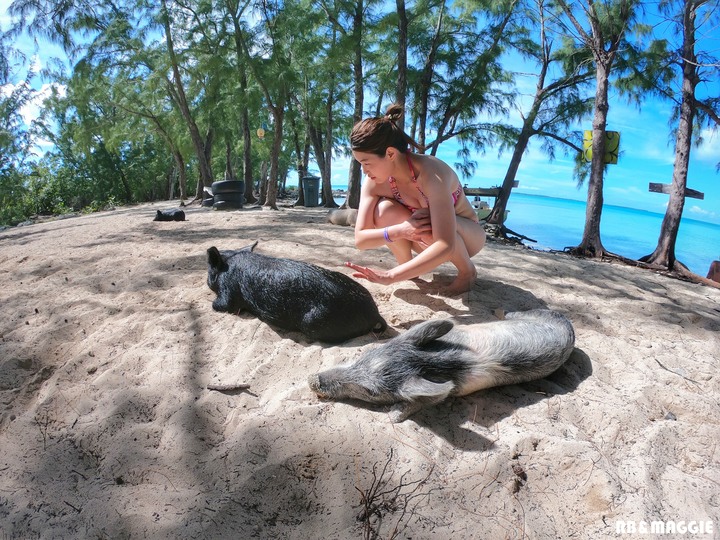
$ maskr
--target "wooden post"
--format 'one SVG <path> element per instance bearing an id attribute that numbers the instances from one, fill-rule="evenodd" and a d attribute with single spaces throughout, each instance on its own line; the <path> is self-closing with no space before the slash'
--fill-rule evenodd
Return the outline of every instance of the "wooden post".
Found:
<path id="1" fill-rule="evenodd" d="M 649 183 L 649 191 L 659 193 L 670 194 L 671 184 Z M 685 188 L 685 197 L 686 197 L 704 200 L 704 193 L 689 188 Z"/>

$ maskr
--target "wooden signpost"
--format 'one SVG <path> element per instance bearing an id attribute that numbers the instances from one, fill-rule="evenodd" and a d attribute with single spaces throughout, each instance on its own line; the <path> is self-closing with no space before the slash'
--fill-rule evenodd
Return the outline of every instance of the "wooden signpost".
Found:
<path id="1" fill-rule="evenodd" d="M 649 185 L 649 191 L 652 192 L 659 193 L 670 194 L 672 184 L 651 183 Z M 685 188 L 685 197 L 686 197 L 704 200 L 704 193 L 689 188 Z"/>
<path id="2" fill-rule="evenodd" d="M 496 186 L 491 188 L 470 188 L 464 185 L 463 189 L 466 196 L 480 196 L 493 197 L 497 198 L 500 194 L 501 188 L 500 186 Z M 519 181 L 515 180 L 512 184 L 513 189 L 514 188 L 519 186 Z"/>

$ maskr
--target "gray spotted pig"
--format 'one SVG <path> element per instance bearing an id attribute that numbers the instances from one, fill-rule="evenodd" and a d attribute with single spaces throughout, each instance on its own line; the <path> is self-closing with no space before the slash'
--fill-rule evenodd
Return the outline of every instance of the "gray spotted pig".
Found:
<path id="1" fill-rule="evenodd" d="M 461 396 L 495 386 L 520 383 L 544 377 L 558 369 L 568 358 L 573 351 L 575 338 L 572 324 L 563 314 L 549 310 L 530 310 L 532 311 L 508 313 L 505 320 L 457 327 L 448 319 L 426 321 L 383 344 L 365 351 L 356 362 L 336 367 L 309 377 L 309 386 L 319 397 L 329 399 L 355 399 L 377 404 L 392 404 L 391 421 L 401 422 L 425 406 L 438 403 L 450 396 Z"/>
<path id="2" fill-rule="evenodd" d="M 332 224 L 346 226 L 355 226 L 357 219 L 358 209 L 353 209 L 346 208 L 342 209 L 332 209 L 327 212 L 327 221 Z"/>

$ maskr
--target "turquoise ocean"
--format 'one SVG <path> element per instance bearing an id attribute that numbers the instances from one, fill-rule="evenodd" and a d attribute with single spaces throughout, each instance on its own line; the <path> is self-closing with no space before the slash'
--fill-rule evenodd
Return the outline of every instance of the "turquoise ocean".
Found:
<path id="1" fill-rule="evenodd" d="M 585 201 L 579 201 L 526 194 L 512 193 L 507 208 L 509 212 L 505 225 L 513 231 L 538 241 L 537 243 L 523 242 L 532 247 L 541 250 L 562 250 L 567 247 L 577 246 L 581 241 L 584 229 L 586 205 Z M 637 259 L 653 252 L 657 244 L 664 215 L 647 211 L 612 205 L 604 205 L 602 213 L 600 227 L 601 240 L 605 248 L 611 252 L 633 259 Z M 705 276 L 713 260 L 720 260 L 720 225 L 682 217 L 675 249 L 675 257 L 695 273 Z"/>
<path id="2" fill-rule="evenodd" d="M 585 220 L 586 202 L 580 201 L 513 192 L 507 205 L 508 215 L 505 225 L 517 233 L 533 239 L 538 242 L 523 241 L 527 246 L 540 250 L 560 250 L 578 245 L 582 238 Z M 602 243 L 607 250 L 634 260 L 654 252 L 657 243 L 664 214 L 612 205 L 604 205 L 602 214 L 600 230 Z M 676 258 L 697 274 L 705 276 L 713 260 L 720 260 L 720 225 L 683 217 L 681 221 L 675 252 Z M 341 205 L 344 199 L 338 198 L 337 202 Z M 491 206 L 494 200 L 486 199 Z"/>

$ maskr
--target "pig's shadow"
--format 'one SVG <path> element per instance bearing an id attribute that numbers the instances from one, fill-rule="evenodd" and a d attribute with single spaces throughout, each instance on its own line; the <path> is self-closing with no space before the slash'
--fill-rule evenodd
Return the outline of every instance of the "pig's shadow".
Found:
<path id="1" fill-rule="evenodd" d="M 592 374 L 592 367 L 590 359 L 582 350 L 575 348 L 570 357 L 559 369 L 545 378 L 520 384 L 496 387 L 458 398 L 451 398 L 434 407 L 424 409 L 407 419 L 431 430 L 457 448 L 468 451 L 482 451 L 493 447 L 496 437 L 492 427 L 499 421 L 514 414 L 517 410 L 556 396 L 570 393 L 577 389 L 580 383 Z M 475 424 L 476 430 L 465 427 L 468 423 Z M 549 407 L 547 415 L 552 415 L 556 413 Z M 486 430 L 486 434 L 476 432 Z"/>
<path id="2" fill-rule="evenodd" d="M 351 348 L 356 348 L 386 340 L 398 336 L 399 332 L 389 326 L 382 332 L 378 333 L 371 331 L 341 342 L 331 342 L 318 340 L 314 340 L 297 330 L 289 330 L 263 320 L 248 311 L 241 311 L 236 313 L 221 312 L 248 322 L 255 321 L 266 326 L 277 335 L 279 340 L 288 339 L 299 345 L 305 346 L 312 345 L 318 345 L 324 348 L 336 347 Z"/>

